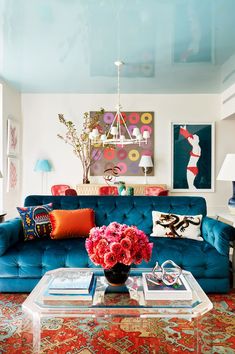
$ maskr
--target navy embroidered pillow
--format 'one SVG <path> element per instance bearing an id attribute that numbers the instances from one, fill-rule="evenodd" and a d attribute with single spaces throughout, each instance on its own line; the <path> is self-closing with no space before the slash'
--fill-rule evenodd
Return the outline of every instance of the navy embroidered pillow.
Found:
<path id="1" fill-rule="evenodd" d="M 24 231 L 24 239 L 25 241 L 37 239 L 50 236 L 51 231 L 52 229 L 49 214 L 49 212 L 53 210 L 52 203 L 39 206 L 21 207 L 16 207 L 21 217 Z"/>

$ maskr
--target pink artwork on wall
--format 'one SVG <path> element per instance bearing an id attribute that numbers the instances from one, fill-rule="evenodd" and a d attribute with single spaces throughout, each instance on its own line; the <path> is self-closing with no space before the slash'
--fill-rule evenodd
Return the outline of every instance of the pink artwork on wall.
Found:
<path id="1" fill-rule="evenodd" d="M 8 155 L 16 156 L 19 152 L 19 124 L 16 120 L 12 119 L 8 119 L 8 136 L 7 147 L 7 151 Z"/>
<path id="2" fill-rule="evenodd" d="M 145 111 L 143 112 L 122 112 L 123 117 L 128 128 L 131 134 L 136 126 L 142 133 L 147 129 L 150 133 L 150 138 L 147 143 L 141 143 L 141 145 L 136 144 L 132 145 L 118 146 L 113 149 L 109 147 L 104 148 L 103 153 L 91 167 L 91 171 L 90 172 L 91 176 L 103 176 L 105 170 L 117 166 L 120 168 L 120 175 L 127 176 L 143 176 L 142 168 L 138 166 L 142 155 L 150 155 L 154 162 L 154 112 Z M 116 112 L 105 112 L 100 119 L 100 125 L 102 129 L 108 131 L 114 119 Z M 150 175 L 154 175 L 154 169 L 148 174 Z M 101 146 L 97 144 L 96 147 L 98 150 Z M 96 112 L 90 112 L 92 117 Z"/>
<path id="3" fill-rule="evenodd" d="M 8 192 L 15 191 L 18 189 L 19 181 L 19 160 L 16 158 L 8 158 L 8 177 L 7 190 Z"/>

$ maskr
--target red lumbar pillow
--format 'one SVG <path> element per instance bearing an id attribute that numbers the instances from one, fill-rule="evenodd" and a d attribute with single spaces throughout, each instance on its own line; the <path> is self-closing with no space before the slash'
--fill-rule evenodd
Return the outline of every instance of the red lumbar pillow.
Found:
<path id="1" fill-rule="evenodd" d="M 95 226 L 95 217 L 94 210 L 87 208 L 88 209 L 66 210 L 54 210 L 49 213 L 52 229 L 50 236 L 53 239 L 73 238 L 80 237 L 85 237 L 89 235 L 90 229 Z"/>

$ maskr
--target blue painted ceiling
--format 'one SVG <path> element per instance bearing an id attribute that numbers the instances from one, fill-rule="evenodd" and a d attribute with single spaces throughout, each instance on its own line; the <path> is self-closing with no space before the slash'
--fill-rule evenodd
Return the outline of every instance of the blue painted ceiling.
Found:
<path id="1" fill-rule="evenodd" d="M 22 92 L 67 93 L 116 93 L 116 68 L 113 61 L 120 59 L 125 63 L 121 72 L 121 92 L 126 93 L 213 93 L 220 92 L 235 81 L 235 0 L 0 0 L 0 76 Z"/>

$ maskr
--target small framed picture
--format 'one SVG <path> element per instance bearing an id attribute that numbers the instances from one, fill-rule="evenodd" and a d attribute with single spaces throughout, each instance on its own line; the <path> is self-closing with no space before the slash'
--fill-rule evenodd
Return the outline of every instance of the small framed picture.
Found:
<path id="1" fill-rule="evenodd" d="M 19 187 L 19 160 L 18 158 L 10 157 L 8 159 L 8 166 L 7 185 L 7 190 L 8 192 L 17 191 Z"/>
<path id="2" fill-rule="evenodd" d="M 19 153 L 19 124 L 15 119 L 9 118 L 7 122 L 7 128 L 8 132 L 7 139 L 7 154 L 10 156 L 17 156 Z"/>
<path id="3" fill-rule="evenodd" d="M 172 191 L 185 192 L 214 192 L 214 123 L 172 123 L 172 180 L 171 187 Z"/>

